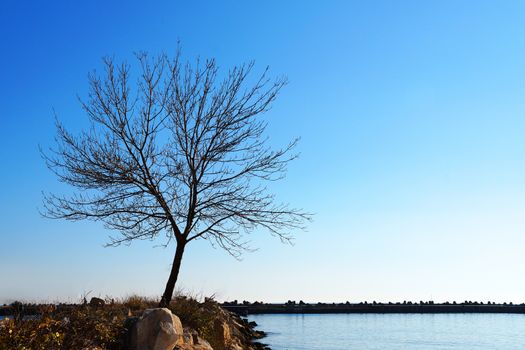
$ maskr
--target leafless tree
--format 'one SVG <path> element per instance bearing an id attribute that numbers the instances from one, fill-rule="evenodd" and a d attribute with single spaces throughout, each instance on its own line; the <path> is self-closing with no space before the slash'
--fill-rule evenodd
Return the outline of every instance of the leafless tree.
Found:
<path id="1" fill-rule="evenodd" d="M 242 236 L 256 228 L 263 228 L 284 241 L 290 241 L 293 229 L 303 228 L 310 215 L 284 204 L 276 204 L 265 183 L 283 178 L 288 162 L 296 157 L 292 152 L 297 140 L 280 149 L 272 149 L 265 134 L 266 122 L 259 117 L 268 110 L 286 81 L 269 79 L 266 71 L 259 76 L 252 78 L 253 63 L 235 67 L 221 77 L 214 59 L 194 64 L 181 61 L 179 53 L 173 59 L 163 55 L 152 57 L 142 53 L 136 55 L 138 64 L 134 67 L 126 63 L 117 64 L 110 57 L 104 60 L 105 72 L 100 76 L 95 73 L 89 75 L 89 95 L 81 104 L 90 121 L 90 128 L 73 135 L 57 120 L 56 146 L 42 153 L 47 165 L 61 181 L 78 189 L 75 194 L 68 196 L 44 194 L 44 216 L 72 220 L 90 219 L 103 222 L 105 226 L 121 233 L 107 245 L 117 245 L 137 239 L 154 239 L 160 234 L 167 235 L 166 246 L 171 240 L 176 243 L 173 264 L 160 304 L 165 307 L 171 300 L 186 245 L 193 240 L 206 239 L 236 257 L 249 246 Z M 130 78 L 136 71 L 137 79 Z"/>

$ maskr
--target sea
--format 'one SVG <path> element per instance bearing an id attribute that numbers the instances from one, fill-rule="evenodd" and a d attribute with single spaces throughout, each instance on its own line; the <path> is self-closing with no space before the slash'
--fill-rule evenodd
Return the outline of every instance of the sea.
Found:
<path id="1" fill-rule="evenodd" d="M 274 350 L 471 350 L 525 350 L 525 315 L 521 314 L 305 314 L 283 314 L 267 315 L 250 315 L 248 319 L 258 324 L 257 329 L 264 330 L 269 335 L 260 341 L 267 344 Z"/>

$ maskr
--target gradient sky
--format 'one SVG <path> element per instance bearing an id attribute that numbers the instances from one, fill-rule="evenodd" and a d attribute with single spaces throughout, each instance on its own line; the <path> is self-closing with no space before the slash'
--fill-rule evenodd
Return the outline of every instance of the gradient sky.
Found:
<path id="1" fill-rule="evenodd" d="M 215 57 L 223 68 L 255 59 L 260 70 L 269 64 L 273 75 L 287 75 L 290 82 L 268 115 L 272 143 L 279 145 L 299 135 L 301 157 L 291 165 L 286 180 L 274 186 L 279 199 L 317 214 L 307 232 L 298 232 L 293 248 L 260 231 L 250 236 L 258 251 L 246 254 L 240 262 L 202 240 L 187 247 L 178 286 L 190 293 L 216 296 L 219 300 L 322 301 L 482 300 L 525 302 L 525 31 L 525 1 L 339 1 L 37 1 L 3 0 L 0 5 L 0 102 L 0 181 L 3 185 L 0 197 L 0 303 L 15 300 L 78 301 L 81 294 L 91 291 L 91 296 L 122 296 L 133 293 L 160 296 L 169 272 L 174 247 L 154 247 L 162 242 L 137 242 L 129 247 L 103 248 L 109 233 L 99 223 L 54 221 L 40 217 L 41 191 L 69 192 L 46 168 L 37 148 L 54 144 L 54 111 L 71 130 L 79 130 L 87 122 L 76 98 L 87 93 L 87 72 L 101 67 L 101 56 L 113 55 L 118 59 L 131 59 L 135 50 L 173 53 L 179 39 L 187 59 Z"/>

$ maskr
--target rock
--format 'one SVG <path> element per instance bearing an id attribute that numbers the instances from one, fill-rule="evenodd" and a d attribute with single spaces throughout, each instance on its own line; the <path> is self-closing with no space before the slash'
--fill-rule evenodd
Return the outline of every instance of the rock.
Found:
<path id="1" fill-rule="evenodd" d="M 196 331 L 188 328 L 184 328 L 183 338 L 184 340 L 184 344 L 189 345 L 193 345 L 197 339 L 198 335 Z"/>
<path id="2" fill-rule="evenodd" d="M 154 309 L 147 309 L 137 321 L 131 330 L 130 349 L 133 350 L 172 350 L 175 346 L 184 345 L 183 329 L 179 318 L 171 313 L 170 309 L 164 308 L 158 308 Z"/>
<path id="3" fill-rule="evenodd" d="M 197 332 L 193 330 L 185 330 L 184 335 L 184 344 L 176 346 L 176 350 L 213 350 L 210 344 L 206 341 L 198 336 Z"/>
<path id="4" fill-rule="evenodd" d="M 204 345 L 200 344 L 196 345 L 193 346 L 192 350 L 213 350 L 213 348 L 209 345 L 206 341 Z"/>
<path id="5" fill-rule="evenodd" d="M 236 343 L 233 343 L 229 345 L 228 350 L 244 350 L 244 349 L 240 344 Z"/>
<path id="6" fill-rule="evenodd" d="M 210 344 L 205 340 L 200 337 L 198 337 L 197 342 L 193 347 L 194 350 L 213 350 L 213 349 Z"/>
<path id="7" fill-rule="evenodd" d="M 232 339 L 231 334 L 230 327 L 227 322 L 220 319 L 216 319 L 214 323 L 213 328 L 212 337 L 208 339 L 208 340 L 212 345 L 215 350 L 225 350 L 229 348 Z"/>
<path id="8" fill-rule="evenodd" d="M 93 307 L 101 307 L 105 306 L 105 301 L 103 299 L 95 297 L 92 297 L 90 300 L 89 305 Z"/>
<path id="9" fill-rule="evenodd" d="M 194 350 L 213 350 L 213 349 L 209 343 L 201 338 L 197 336 L 197 340 L 196 342 L 191 349 Z"/>

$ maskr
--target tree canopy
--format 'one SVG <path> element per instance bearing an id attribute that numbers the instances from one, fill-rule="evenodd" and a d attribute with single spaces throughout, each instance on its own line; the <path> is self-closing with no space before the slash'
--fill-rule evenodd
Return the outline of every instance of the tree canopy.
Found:
<path id="1" fill-rule="evenodd" d="M 270 79 L 267 71 L 252 79 L 253 63 L 236 66 L 220 77 L 217 63 L 212 59 L 193 64 L 181 61 L 179 53 L 173 58 L 163 55 L 152 57 L 145 53 L 136 54 L 138 65 L 134 67 L 127 63 L 116 64 L 112 58 L 104 59 L 105 72 L 101 76 L 95 73 L 89 75 L 89 96 L 80 103 L 89 119 L 90 127 L 78 133 L 69 132 L 57 119 L 56 147 L 42 153 L 47 165 L 61 181 L 78 189 L 73 195 L 44 194 L 44 215 L 52 218 L 102 221 L 107 227 L 120 233 L 112 237 L 108 245 L 116 245 L 138 239 L 152 239 L 163 233 L 169 242 L 175 240 L 177 248 L 174 261 L 174 286 L 185 245 L 195 239 L 206 239 L 237 257 L 249 247 L 243 234 L 262 227 L 285 242 L 291 240 L 293 229 L 302 229 L 310 214 L 276 201 L 265 184 L 283 178 L 288 163 L 297 156 L 293 152 L 297 139 L 278 149 L 271 148 L 265 131 L 267 123 L 261 116 L 269 109 L 286 82 L 284 78 Z M 164 292 L 167 302 L 172 298 Z"/>

